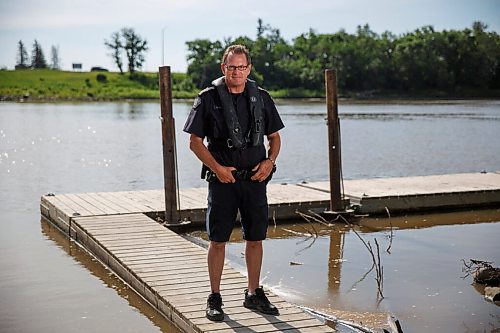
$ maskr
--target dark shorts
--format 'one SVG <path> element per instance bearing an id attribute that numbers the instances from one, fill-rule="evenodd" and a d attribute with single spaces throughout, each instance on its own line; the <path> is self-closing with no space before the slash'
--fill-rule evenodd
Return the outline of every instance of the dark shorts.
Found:
<path id="1" fill-rule="evenodd" d="M 265 182 L 239 181 L 235 183 L 227 183 L 213 182 L 209 183 L 208 202 L 206 225 L 208 236 L 211 241 L 224 242 L 228 241 L 236 221 L 238 209 L 240 213 L 244 239 L 250 241 L 257 241 L 264 240 L 266 236 L 268 224 L 268 208 Z"/>

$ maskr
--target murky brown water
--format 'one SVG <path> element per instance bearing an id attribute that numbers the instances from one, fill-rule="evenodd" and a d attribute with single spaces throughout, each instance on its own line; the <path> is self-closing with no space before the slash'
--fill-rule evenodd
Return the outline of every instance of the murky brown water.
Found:
<path id="1" fill-rule="evenodd" d="M 105 309 L 109 309 L 109 315 L 112 320 L 99 324 L 99 330 L 103 332 L 124 331 L 128 331 L 133 332 L 146 330 L 149 332 L 159 331 L 164 332 L 180 333 L 181 331 L 161 315 L 141 297 L 136 293 L 126 284 L 109 271 L 96 259 L 74 242 L 71 241 L 47 220 L 42 218 L 40 225 L 42 234 L 52 241 L 69 256 L 76 260 L 76 262 L 87 270 L 91 274 L 96 277 L 107 287 L 115 291 L 117 295 L 124 299 L 132 310 L 136 310 L 141 314 L 149 319 L 155 327 L 148 327 L 143 320 L 139 321 L 135 324 L 128 323 L 118 325 L 113 318 L 115 310 L 113 304 L 109 304 L 105 305 Z M 92 313 L 98 311 L 103 311 L 98 307 L 95 308 L 89 307 L 88 311 L 84 311 L 82 319 L 93 322 Z M 49 310 L 57 311 L 60 305 L 56 303 L 49 303 Z M 88 330 L 94 330 L 91 325 Z M 123 312 L 129 312 L 128 308 Z M 75 288 L 80 287 L 75 284 Z M 55 306 L 51 310 L 50 306 Z"/>
<path id="2" fill-rule="evenodd" d="M 173 328 L 90 257 L 40 220 L 39 201 L 42 194 L 158 189 L 163 187 L 159 109 L 158 103 L 86 103 L 30 104 L 0 103 L 0 332 L 110 331 L 131 332 L 170 332 Z M 480 212 L 469 214 L 462 212 L 449 219 L 440 217 L 427 228 L 421 228 L 423 219 L 431 221 L 433 216 L 416 217 L 416 228 L 395 230 L 391 253 L 382 255 L 385 272 L 385 298 L 377 308 L 375 283 L 371 273 L 352 290 L 352 285 L 365 274 L 370 265 L 363 247 L 350 230 L 343 227 L 336 231 L 322 230 L 319 238 L 309 247 L 311 239 L 277 230 L 279 236 L 266 242 L 267 251 L 264 281 L 291 300 L 300 304 L 349 312 L 393 310 L 412 332 L 452 332 L 484 332 L 495 326 L 498 308 L 484 300 L 461 276 L 461 259 L 471 257 L 500 262 L 498 245 L 499 223 L 472 223 Z M 454 101 L 422 104 L 352 104 L 339 106 L 342 130 L 344 177 L 350 179 L 395 176 L 407 176 L 500 170 L 500 101 Z M 286 127 L 283 131 L 283 146 L 275 182 L 327 180 L 325 106 L 316 102 L 278 101 Z M 179 180 L 181 187 L 207 186 L 199 177 L 199 164 L 187 147 L 187 136 L 180 131 L 190 108 L 190 103 L 175 103 L 174 108 L 177 125 Z M 386 246 L 389 232 L 375 229 L 365 218 L 366 227 L 359 229 L 368 240 L 376 238 Z M 241 259 L 240 242 L 229 246 L 229 257 L 236 265 Z M 305 232 L 301 227 L 291 225 L 288 229 Z M 290 266 L 289 261 L 297 261 L 303 264 Z M 412 225 L 414 219 L 407 219 L 406 225 Z"/>
<path id="3" fill-rule="evenodd" d="M 347 320 L 361 321 L 372 326 L 386 325 L 386 317 L 379 312 L 392 312 L 402 323 L 404 332 L 481 332 L 500 327 L 500 307 L 486 301 L 471 284 L 471 277 L 463 279 L 461 259 L 480 259 L 500 263 L 500 248 L 497 240 L 500 234 L 500 209 L 484 210 L 384 218 L 363 218 L 355 221 L 358 225 L 354 227 L 363 239 L 375 248 L 375 238 L 380 245 L 381 263 L 384 271 L 383 300 L 378 297 L 374 270 L 370 271 L 372 263 L 369 253 L 350 227 L 342 223 L 336 223 L 329 227 L 319 223 L 309 224 L 299 220 L 291 224 L 279 224 L 268 228 L 269 239 L 265 241 L 264 282 L 291 302 L 320 310 Z M 244 273 L 245 267 L 240 230 L 236 229 L 232 234 L 231 243 L 228 247 L 228 259 Z M 193 236 L 206 240 L 206 232 L 192 232 Z"/>

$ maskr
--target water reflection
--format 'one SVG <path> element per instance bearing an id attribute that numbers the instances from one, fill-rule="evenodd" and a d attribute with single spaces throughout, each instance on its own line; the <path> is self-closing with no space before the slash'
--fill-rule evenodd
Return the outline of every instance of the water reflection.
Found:
<path id="1" fill-rule="evenodd" d="M 343 252 L 345 236 L 345 231 L 339 230 L 332 230 L 330 233 L 329 251 L 328 266 L 328 289 L 333 292 L 338 292 L 340 287 L 341 274 L 343 258 Z"/>
<path id="2" fill-rule="evenodd" d="M 55 227 L 43 217 L 40 223 L 42 233 L 45 237 L 53 242 L 61 249 L 89 271 L 93 275 L 100 279 L 107 287 L 115 290 L 118 295 L 127 300 L 128 304 L 135 309 L 148 318 L 163 332 L 182 333 L 175 326 L 159 313 L 130 288 L 121 280 L 108 270 L 99 262 L 93 257 L 63 234 Z"/>
<path id="3" fill-rule="evenodd" d="M 130 102 L 128 103 L 113 103 L 112 108 L 114 109 L 114 113 L 118 116 L 119 119 L 127 119 L 132 120 L 144 118 L 146 116 L 147 104 L 140 102 Z"/>
<path id="4" fill-rule="evenodd" d="M 457 211 L 424 215 L 412 214 L 414 215 L 394 216 L 390 218 L 382 217 L 366 217 L 359 220 L 358 224 L 362 227 L 363 232 L 386 230 L 390 228 L 403 229 L 416 229 L 447 225 L 458 225 L 462 224 L 495 222 L 500 221 L 500 209 L 487 209 L 485 210 Z"/>
<path id="5" fill-rule="evenodd" d="M 462 322 L 475 330 L 490 327 L 500 327 L 500 322 L 495 319 L 500 309 L 486 302 L 471 285 L 471 281 L 463 279 L 461 258 L 474 258 L 500 262 L 500 253 L 497 243 L 500 232 L 500 209 L 481 210 L 392 217 L 361 218 L 352 228 L 339 222 L 328 226 L 317 223 L 305 223 L 301 220 L 269 227 L 265 248 L 263 275 L 264 282 L 291 302 L 318 309 L 329 314 L 344 316 L 348 319 L 382 318 L 374 313 L 391 311 L 402 321 L 405 332 L 437 331 L 442 332 L 461 332 Z M 384 272 L 384 294 L 386 298 L 379 301 L 371 257 L 362 243 L 354 233 L 354 228 L 365 241 L 373 246 L 376 239 L 380 245 L 381 262 Z M 227 246 L 228 258 L 234 266 L 245 272 L 244 251 L 240 229 L 235 229 Z M 203 239 L 207 239 L 204 231 L 198 231 L 190 234 Z"/>

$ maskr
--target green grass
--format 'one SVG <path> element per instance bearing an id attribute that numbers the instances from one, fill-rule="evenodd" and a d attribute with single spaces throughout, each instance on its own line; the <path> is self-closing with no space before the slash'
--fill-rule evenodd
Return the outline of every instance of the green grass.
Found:
<path id="1" fill-rule="evenodd" d="M 46 70 L 24 70 L 8 71 L 2 70 L 0 74 L 0 100 L 108 100 L 131 99 L 159 99 L 158 78 L 157 73 L 138 73 L 133 76 L 111 72 L 77 72 Z M 172 78 L 173 84 L 172 97 L 177 98 L 192 98 L 197 95 L 197 90 L 185 73 L 173 73 Z"/>
<path id="2" fill-rule="evenodd" d="M 76 100 L 96 101 L 132 99 L 159 99 L 158 78 L 158 73 L 138 73 L 132 76 L 128 74 L 121 74 L 114 72 L 79 72 L 44 70 L 0 70 L 0 101 L 10 100 L 15 101 L 23 100 L 34 101 L 53 101 Z M 371 92 L 351 92 L 339 91 L 339 97 L 355 99 L 385 99 L 428 98 L 432 99 L 453 98 L 500 98 L 500 90 L 464 89 L 458 89 L 453 92 L 446 92 L 429 90 L 418 92 L 381 91 Z M 172 98 L 190 99 L 195 97 L 199 91 L 185 73 L 172 73 Z M 275 98 L 324 98 L 324 91 L 316 91 L 304 89 L 282 89 L 269 92 Z"/>

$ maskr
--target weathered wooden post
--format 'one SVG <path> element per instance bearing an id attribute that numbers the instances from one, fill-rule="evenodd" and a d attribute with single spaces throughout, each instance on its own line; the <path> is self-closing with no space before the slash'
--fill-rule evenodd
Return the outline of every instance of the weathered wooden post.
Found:
<path id="1" fill-rule="evenodd" d="M 325 77 L 326 99 L 327 106 L 328 144 L 329 167 L 330 189 L 330 211 L 335 212 L 344 211 L 341 194 L 341 158 L 340 135 L 340 126 L 338 114 L 337 86 L 336 77 L 336 70 L 328 69 L 325 72 Z"/>
<path id="2" fill-rule="evenodd" d="M 163 153 L 164 177 L 165 203 L 165 214 L 164 219 L 167 225 L 173 225 L 180 224 L 177 197 L 176 147 L 175 132 L 175 121 L 173 117 L 171 86 L 171 77 L 170 66 L 163 66 L 159 68 L 160 103 L 161 107 L 162 139 Z"/>

